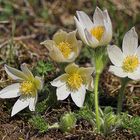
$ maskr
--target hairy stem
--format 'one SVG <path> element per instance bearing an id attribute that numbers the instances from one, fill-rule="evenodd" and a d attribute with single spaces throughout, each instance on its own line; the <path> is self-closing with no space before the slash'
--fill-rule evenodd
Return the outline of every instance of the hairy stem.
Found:
<path id="1" fill-rule="evenodd" d="M 96 120 L 97 132 L 100 132 L 100 126 L 99 113 L 99 106 L 98 99 L 99 101 L 98 96 L 98 87 L 100 74 L 98 72 L 95 77 L 94 91 L 94 92 L 95 97 L 94 98 L 95 102 L 94 100 L 95 104 L 95 108 L 96 116 Z"/>
<path id="2" fill-rule="evenodd" d="M 118 99 L 117 110 L 117 114 L 120 114 L 122 110 L 122 107 L 124 95 L 125 88 L 128 82 L 128 79 L 124 78 L 126 79 L 122 79 L 121 82 L 121 87 L 119 91 Z"/>

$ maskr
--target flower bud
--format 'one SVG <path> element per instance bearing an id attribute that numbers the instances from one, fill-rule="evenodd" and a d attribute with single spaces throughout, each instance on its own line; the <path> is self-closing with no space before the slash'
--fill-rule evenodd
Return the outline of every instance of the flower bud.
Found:
<path id="1" fill-rule="evenodd" d="M 75 127 L 77 119 L 76 118 L 74 114 L 72 113 L 66 113 L 68 114 L 63 114 L 65 115 L 61 116 L 60 121 L 60 130 L 63 132 L 69 132 Z"/>

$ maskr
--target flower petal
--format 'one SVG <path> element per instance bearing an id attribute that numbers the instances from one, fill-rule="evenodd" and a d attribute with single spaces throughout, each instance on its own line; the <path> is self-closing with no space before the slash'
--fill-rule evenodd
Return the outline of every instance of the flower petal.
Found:
<path id="1" fill-rule="evenodd" d="M 65 84 L 67 78 L 67 74 L 64 74 L 60 76 L 53 80 L 51 83 L 52 86 L 59 87 Z"/>
<path id="2" fill-rule="evenodd" d="M 93 27 L 93 23 L 90 19 L 89 17 L 85 12 L 81 11 L 76 11 L 79 21 L 82 25 L 84 27 L 88 29 L 89 30 Z"/>
<path id="3" fill-rule="evenodd" d="M 104 19 L 104 26 L 105 30 L 102 37 L 100 41 L 100 46 L 107 45 L 108 45 L 112 38 L 112 25 L 108 24 Z"/>
<path id="4" fill-rule="evenodd" d="M 62 42 L 65 42 L 67 38 L 68 33 L 62 30 L 61 30 L 57 32 L 56 32 L 53 37 L 53 40 L 57 45 Z"/>
<path id="5" fill-rule="evenodd" d="M 34 77 L 31 71 L 30 71 L 25 63 L 24 62 L 21 66 L 21 68 L 22 72 L 30 78 L 34 78 Z"/>
<path id="6" fill-rule="evenodd" d="M 7 65 L 4 65 L 6 73 L 13 79 L 16 80 L 23 80 L 28 79 L 26 75 L 22 72 L 18 70 Z"/>
<path id="7" fill-rule="evenodd" d="M 30 100 L 31 99 L 27 98 L 21 96 L 16 102 L 13 107 L 12 111 L 11 116 L 13 116 L 28 106 L 30 102 Z"/>
<path id="8" fill-rule="evenodd" d="M 84 31 L 85 27 L 81 26 L 83 25 L 81 24 L 80 23 L 75 16 L 74 18 L 78 32 L 80 37 L 84 43 L 88 45 L 88 43 L 85 36 L 85 32 Z"/>
<path id="9" fill-rule="evenodd" d="M 92 91 L 93 91 L 94 87 L 94 81 L 92 76 L 90 76 L 87 81 L 86 88 L 87 90 Z"/>
<path id="10" fill-rule="evenodd" d="M 76 29 L 75 31 L 69 32 L 66 39 L 69 44 L 74 45 L 72 44 L 77 44 L 76 33 Z"/>
<path id="11" fill-rule="evenodd" d="M 138 36 L 136 32 L 134 27 L 132 28 L 126 33 L 124 37 L 122 46 L 123 52 L 127 57 L 127 55 L 131 55 L 135 54 L 136 50 L 138 46 Z"/>
<path id="12" fill-rule="evenodd" d="M 52 40 L 46 40 L 40 43 L 40 44 L 45 46 L 48 50 L 50 52 L 51 50 L 52 52 L 55 47 L 56 47 L 56 43 Z"/>
<path id="13" fill-rule="evenodd" d="M 78 71 L 80 75 L 84 76 L 91 75 L 92 75 L 93 71 L 94 73 L 95 68 L 93 67 L 83 68 L 85 67 L 80 67 Z"/>
<path id="14" fill-rule="evenodd" d="M 139 46 L 136 51 L 136 54 L 140 60 L 140 46 Z"/>
<path id="15" fill-rule="evenodd" d="M 0 98 L 14 98 L 20 96 L 19 90 L 20 86 L 20 84 L 19 83 L 15 83 L 15 84 L 10 85 L 6 87 L 0 91 Z"/>
<path id="16" fill-rule="evenodd" d="M 84 84 L 87 85 L 89 82 L 91 76 L 94 70 L 94 69 L 95 68 L 91 67 L 86 68 L 82 67 L 80 68 L 79 68 L 78 72 L 81 76 Z"/>
<path id="17" fill-rule="evenodd" d="M 133 80 L 140 80 L 140 64 L 139 67 L 132 73 L 128 73 L 128 77 Z"/>
<path id="18" fill-rule="evenodd" d="M 44 82 L 42 78 L 37 76 L 35 76 L 34 81 L 38 90 L 41 90 L 43 88 Z"/>
<path id="19" fill-rule="evenodd" d="M 118 47 L 115 45 L 110 45 L 107 47 L 107 51 L 110 59 L 113 64 L 117 66 L 121 66 L 123 61 L 123 54 L 119 47 Z"/>
<path id="20" fill-rule="evenodd" d="M 66 84 L 64 84 L 64 85 L 57 88 L 56 92 L 57 96 L 57 100 L 64 100 L 65 99 L 69 96 L 70 92 Z"/>
<path id="21" fill-rule="evenodd" d="M 74 63 L 70 63 L 72 64 L 67 65 L 65 69 L 65 71 L 67 74 L 76 72 L 78 70 L 79 66 Z"/>
<path id="22" fill-rule="evenodd" d="M 48 50 L 49 51 L 49 55 L 51 58 L 53 60 L 57 62 L 65 62 L 66 59 L 64 58 L 61 52 L 56 45 L 57 44 L 53 41 L 51 40 L 47 40 L 41 43 L 43 45 L 45 45 L 45 46 Z"/>
<path id="23" fill-rule="evenodd" d="M 107 10 L 104 10 L 103 13 L 104 19 L 110 27 L 111 27 L 112 27 L 112 23 L 109 15 Z M 111 28 L 111 29 L 112 29 L 113 28 Z"/>
<path id="24" fill-rule="evenodd" d="M 72 52 L 74 55 L 68 57 L 68 60 L 69 58 L 71 63 L 73 59 L 73 62 L 78 55 L 79 55 L 82 45 L 82 41 L 78 40 L 77 41 L 76 35 L 76 31 L 74 31 L 70 32 L 67 36 L 67 41 L 71 46 Z"/>
<path id="25" fill-rule="evenodd" d="M 37 102 L 38 96 L 36 92 L 36 96 L 30 97 L 29 107 L 30 111 L 35 111 L 35 107 Z"/>
<path id="26" fill-rule="evenodd" d="M 103 21 L 104 18 L 102 10 L 98 7 L 96 7 L 93 17 L 93 20 L 94 24 L 99 25 L 103 25 L 104 24 Z"/>
<path id="27" fill-rule="evenodd" d="M 83 30 L 85 31 L 85 35 L 89 45 L 90 46 L 94 48 L 98 46 L 99 42 L 98 40 L 89 33 L 87 29 Z"/>
<path id="28" fill-rule="evenodd" d="M 86 89 L 84 85 L 83 85 L 76 91 L 71 92 L 71 95 L 72 99 L 74 102 L 78 107 L 82 107 L 84 103 L 86 91 Z"/>
<path id="29" fill-rule="evenodd" d="M 127 75 L 127 73 L 123 72 L 123 69 L 119 67 L 115 66 L 110 66 L 109 71 L 110 72 L 119 77 L 126 77 Z"/>

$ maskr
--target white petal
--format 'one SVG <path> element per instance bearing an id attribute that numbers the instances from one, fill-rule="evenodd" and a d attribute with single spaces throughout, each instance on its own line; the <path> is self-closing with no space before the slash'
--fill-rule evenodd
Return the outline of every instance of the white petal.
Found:
<path id="1" fill-rule="evenodd" d="M 139 46 L 136 51 L 136 54 L 140 60 L 140 46 Z"/>
<path id="2" fill-rule="evenodd" d="M 6 87 L 0 91 L 0 98 L 14 98 L 20 96 L 19 90 L 20 84 L 19 83 L 15 83 L 15 84 L 10 85 Z"/>
<path id="3" fill-rule="evenodd" d="M 62 86 L 57 88 L 56 92 L 57 96 L 57 100 L 63 100 L 67 98 L 69 96 L 70 92 L 67 86 L 66 85 L 66 84 Z"/>
<path id="4" fill-rule="evenodd" d="M 110 27 L 112 27 L 112 23 L 109 15 L 107 10 L 105 10 L 103 11 L 104 19 Z"/>
<path id="5" fill-rule="evenodd" d="M 86 91 L 86 89 L 84 85 L 83 85 L 76 91 L 71 92 L 71 95 L 72 99 L 74 102 L 78 107 L 82 107 L 84 103 Z"/>
<path id="6" fill-rule="evenodd" d="M 130 79 L 135 80 L 140 80 L 140 66 L 139 66 L 136 71 L 132 72 L 134 73 L 129 73 L 128 76 Z"/>
<path id="7" fill-rule="evenodd" d="M 43 88 L 44 82 L 43 78 L 37 76 L 36 75 L 34 80 L 35 80 L 39 81 L 36 83 L 40 86 L 39 87 L 38 89 L 41 90 Z"/>
<path id="8" fill-rule="evenodd" d="M 123 41 L 122 47 L 123 49 L 123 53 L 126 55 L 131 55 L 135 54 L 136 50 L 138 46 L 138 36 L 136 32 L 134 27 L 128 31 L 125 35 Z"/>
<path id="9" fill-rule="evenodd" d="M 35 107 L 37 102 L 38 97 L 37 93 L 35 97 L 30 97 L 30 101 L 29 106 L 30 111 L 35 111 Z"/>
<path id="10" fill-rule="evenodd" d="M 117 66 L 121 66 L 123 61 L 123 54 L 120 48 L 115 45 L 110 45 L 107 47 L 107 51 L 110 59 L 113 64 Z"/>
<path id="11" fill-rule="evenodd" d="M 68 58 L 67 57 L 67 62 L 72 62 L 76 59 L 77 55 L 75 52 L 71 52 Z"/>
<path id="12" fill-rule="evenodd" d="M 98 6 L 95 10 L 93 17 L 94 24 L 101 25 L 103 25 L 103 19 L 104 19 L 102 10 L 101 10 Z"/>
<path id="13" fill-rule="evenodd" d="M 89 33 L 87 29 L 85 29 L 85 32 L 86 38 L 88 42 L 89 46 L 93 47 L 94 48 L 98 46 L 99 42 L 98 40 Z"/>
<path id="14" fill-rule="evenodd" d="M 59 87 L 65 84 L 66 83 L 67 75 L 68 74 L 64 74 L 60 76 L 53 80 L 51 83 L 52 86 Z"/>
<path id="15" fill-rule="evenodd" d="M 92 76 L 90 76 L 88 82 L 86 86 L 86 89 L 90 91 L 93 91 L 94 87 L 94 81 Z"/>
<path id="16" fill-rule="evenodd" d="M 74 18 L 78 32 L 80 37 L 84 43 L 88 45 L 88 43 L 86 39 L 84 31 L 84 27 L 83 27 L 81 23 L 80 25 L 80 23 L 75 16 Z"/>
<path id="17" fill-rule="evenodd" d="M 110 66 L 109 71 L 110 72 L 119 77 L 126 77 L 127 75 L 127 73 L 123 72 L 123 69 L 119 67 L 115 66 Z"/>
<path id="18" fill-rule="evenodd" d="M 31 78 L 35 78 L 34 77 L 32 73 L 28 68 L 26 64 L 25 63 L 21 65 L 21 69 L 25 75 L 26 75 Z"/>
<path id="19" fill-rule="evenodd" d="M 8 75 L 13 79 L 16 80 L 20 80 L 27 79 L 27 76 L 22 72 L 18 70 L 7 65 L 3 66 L 5 67 L 5 70 Z"/>
<path id="20" fill-rule="evenodd" d="M 77 72 L 78 68 L 79 70 L 79 66 L 74 63 L 72 63 L 68 65 L 65 67 L 65 71 L 68 75 L 69 74 Z"/>
<path id="21" fill-rule="evenodd" d="M 89 17 L 85 12 L 81 11 L 76 11 L 77 13 L 78 18 L 80 23 L 81 23 L 83 27 L 87 28 L 89 31 L 93 26 L 93 24 Z"/>
<path id="22" fill-rule="evenodd" d="M 128 77 L 133 80 L 140 80 L 140 73 L 131 73 L 133 74 L 129 74 Z"/>
<path id="23" fill-rule="evenodd" d="M 21 96 L 16 102 L 13 107 L 12 111 L 11 116 L 13 116 L 28 106 L 30 101 L 29 98 L 26 98 Z"/>
<path id="24" fill-rule="evenodd" d="M 104 22 L 104 26 L 105 30 L 102 37 L 100 41 L 100 46 L 107 45 L 108 45 L 112 38 L 112 25 L 108 24 L 105 20 Z"/>

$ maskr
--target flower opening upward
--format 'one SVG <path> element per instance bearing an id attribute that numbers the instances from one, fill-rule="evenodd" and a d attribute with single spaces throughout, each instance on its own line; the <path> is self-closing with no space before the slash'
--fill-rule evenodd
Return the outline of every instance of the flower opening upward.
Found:
<path id="1" fill-rule="evenodd" d="M 72 49 L 71 51 L 71 44 L 67 42 L 61 41 L 63 42 L 60 42 L 57 46 L 65 58 L 68 58 L 71 53 Z"/>
<path id="2" fill-rule="evenodd" d="M 60 76 L 51 82 L 51 85 L 57 87 L 56 94 L 57 94 L 57 98 L 58 100 L 62 100 L 66 99 L 70 94 L 72 98 L 72 99 L 78 107 L 82 107 L 84 102 L 86 92 L 86 88 L 88 90 L 93 90 L 93 79 L 91 75 L 93 72 L 93 68 L 86 68 L 80 67 L 77 65 L 73 63 L 71 64 L 69 64 L 65 69 L 65 71 L 66 73 Z"/>
<path id="3" fill-rule="evenodd" d="M 61 30 L 54 34 L 54 35 L 52 40 L 47 40 L 41 43 L 41 44 L 45 45 L 49 52 L 49 57 L 50 55 L 51 59 L 57 62 L 72 62 L 76 59 L 79 54 L 81 49 L 82 43 L 81 41 L 76 39 L 76 31 L 75 31 L 68 33 L 62 30 Z"/>
<path id="4" fill-rule="evenodd" d="M 9 66 L 5 65 L 5 70 L 7 73 L 12 79 L 17 81 L 17 83 L 15 83 L 6 87 L 0 91 L 0 98 L 11 98 L 20 97 L 14 105 L 12 111 L 11 116 L 15 116 L 14 115 L 22 110 L 28 106 L 31 111 L 35 111 L 35 107 L 37 100 L 38 96 L 37 92 L 42 89 L 42 82 L 41 78 L 37 77 L 38 76 L 34 77 L 33 75 L 27 67 L 26 64 L 22 64 L 21 67 L 22 72 L 18 70 Z"/>
<path id="5" fill-rule="evenodd" d="M 112 38 L 112 24 L 107 10 L 102 11 L 99 7 L 96 7 L 93 17 L 93 23 L 90 19 L 86 13 L 82 11 L 77 11 L 77 19 L 75 16 L 74 18 L 78 32 L 80 36 L 84 43 L 91 47 L 95 48 L 95 47 L 107 45 L 111 40 Z"/>
<path id="6" fill-rule="evenodd" d="M 110 59 L 114 65 L 115 66 L 110 66 L 109 71 L 120 77 L 127 77 L 134 80 L 139 80 L 140 78 L 140 47 L 138 47 L 138 36 L 136 32 L 134 27 L 126 33 L 123 40 L 122 49 L 124 51 L 122 51 L 116 46 L 115 45 L 111 46 L 108 47 L 108 54 Z"/>

